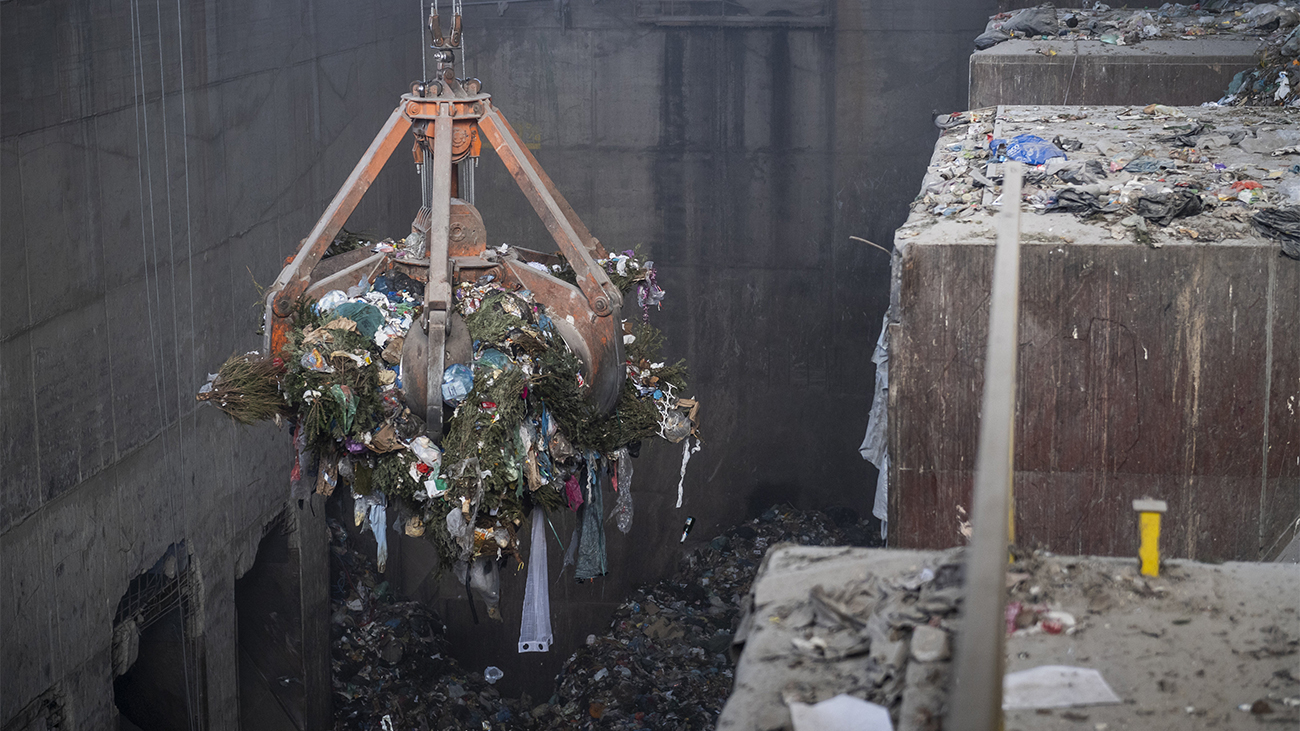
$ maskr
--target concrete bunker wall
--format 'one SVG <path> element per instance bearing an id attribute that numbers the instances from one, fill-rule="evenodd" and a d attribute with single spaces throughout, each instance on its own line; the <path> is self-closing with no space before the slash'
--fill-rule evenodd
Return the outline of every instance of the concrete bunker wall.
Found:
<path id="1" fill-rule="evenodd" d="M 56 706 L 67 728 L 108 728 L 114 723 L 112 641 L 114 611 L 132 578 L 150 567 L 168 546 L 183 541 L 201 569 L 207 727 L 232 729 L 239 723 L 233 582 L 252 562 L 263 525 L 285 507 L 290 453 L 287 435 L 270 425 L 241 428 L 213 409 L 195 409 L 194 392 L 224 357 L 258 347 L 258 282 L 267 283 L 328 199 L 339 170 L 345 170 L 386 112 L 376 93 L 392 67 L 410 67 L 419 47 L 391 43 L 410 24 L 383 9 L 336 4 L 186 3 L 170 7 L 118 2 L 96 7 L 37 2 L 0 5 L 0 336 L 0 564 L 6 590 L 0 600 L 0 625 L 8 629 L 0 641 L 0 724 L 35 717 Z M 313 609 L 327 623 L 327 567 L 322 505 L 290 505 L 304 539 L 303 586 L 320 587 Z M 306 644 L 318 643 L 314 682 L 328 693 L 326 626 L 304 632 Z M 397 199 L 381 180 L 374 201 Z"/>

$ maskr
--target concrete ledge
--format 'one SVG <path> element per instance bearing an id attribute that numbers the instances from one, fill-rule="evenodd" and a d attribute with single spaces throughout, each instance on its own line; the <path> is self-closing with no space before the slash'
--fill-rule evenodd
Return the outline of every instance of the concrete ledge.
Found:
<path id="1" fill-rule="evenodd" d="M 1210 727 L 1255 728 L 1262 719 L 1293 728 L 1297 714 L 1279 699 L 1295 695 L 1293 641 L 1300 629 L 1295 604 L 1300 567 L 1288 564 L 1164 562 L 1159 578 L 1139 576 L 1135 559 L 1038 554 L 1015 563 L 1008 598 L 1065 612 L 1077 622 L 1075 631 L 1054 635 L 1035 628 L 1009 636 L 1005 645 L 1007 673 L 1050 664 L 1098 669 L 1123 703 L 1053 711 L 1015 710 L 1006 712 L 1006 727 L 1055 731 L 1082 728 L 1138 728 L 1163 731 Z M 866 593 L 888 603 L 888 593 L 938 580 L 920 572 L 954 560 L 953 552 L 787 546 L 770 548 L 752 588 L 752 608 L 741 623 L 750 628 L 737 666 L 735 687 L 718 721 L 719 731 L 786 731 L 792 727 L 785 696 L 811 693 L 820 699 L 842 693 L 871 697 L 879 663 L 907 667 L 907 689 L 918 684 L 913 671 L 943 666 L 906 659 L 910 632 L 901 630 L 902 655 L 874 647 L 885 640 L 873 636 L 871 650 L 840 659 L 820 658 L 800 650 L 797 642 L 816 636 L 835 645 L 835 637 L 869 635 L 875 607 L 856 604 L 855 616 L 868 624 L 866 631 L 808 619 L 815 614 L 809 592 L 819 586 L 834 597 L 852 596 L 864 586 L 877 588 Z M 895 713 L 898 729 L 935 728 L 909 715 L 906 697 Z M 959 616 L 942 609 L 929 626 L 959 632 Z M 1271 711 L 1262 718 L 1240 709 L 1267 697 Z M 947 681 L 938 681 L 933 699 L 946 706 Z"/>
<path id="2" fill-rule="evenodd" d="M 1135 105 L 1139 104 L 1196 105 L 1221 98 L 1234 75 L 1257 64 L 1259 39 L 1236 37 L 1228 39 L 1152 40 L 1133 46 L 1116 46 L 1095 42 L 1012 40 L 973 54 L 970 59 L 969 109 L 1000 105 L 1076 104 L 1085 105 Z"/>

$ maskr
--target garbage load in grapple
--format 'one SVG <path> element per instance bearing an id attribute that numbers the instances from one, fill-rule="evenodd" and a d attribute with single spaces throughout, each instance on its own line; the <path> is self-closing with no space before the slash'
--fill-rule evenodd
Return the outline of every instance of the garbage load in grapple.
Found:
<path id="1" fill-rule="evenodd" d="M 632 527 L 631 464 L 643 439 L 658 436 L 684 446 L 683 465 L 699 448 L 696 401 L 684 398 L 686 366 L 661 360 L 662 336 L 647 321 L 664 298 L 652 263 L 632 250 L 611 254 L 591 235 L 475 79 L 456 79 L 451 62 L 460 37 L 459 14 L 450 37 L 442 37 L 435 14 L 429 21 L 437 78 L 414 83 L 266 296 L 264 350 L 229 360 L 199 395 L 242 421 L 289 417 L 297 456 L 291 478 L 296 497 L 346 486 L 355 497 L 357 525 L 370 525 L 379 543 L 379 569 L 385 568 L 387 526 L 432 540 L 444 561 L 486 600 L 495 594 L 493 563 L 516 552 L 527 530 L 542 530 L 543 512 L 569 508 L 580 513 L 577 577 L 583 579 L 605 574 L 603 492 L 609 487 L 617 526 L 625 532 Z M 505 245 L 489 248 L 483 219 L 473 204 L 473 171 L 484 139 L 497 152 L 551 234 L 560 252 L 551 254 Z M 408 129 L 415 136 L 414 159 L 422 180 L 422 205 L 404 239 L 375 241 L 345 232 L 342 227 Z M 625 322 L 622 310 L 633 296 L 640 312 Z"/>

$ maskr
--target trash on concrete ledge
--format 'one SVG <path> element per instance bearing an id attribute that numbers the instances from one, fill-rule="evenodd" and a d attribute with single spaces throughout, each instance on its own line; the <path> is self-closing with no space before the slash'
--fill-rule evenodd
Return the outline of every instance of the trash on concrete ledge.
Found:
<path id="1" fill-rule="evenodd" d="M 1117 704 L 1122 702 L 1106 682 L 1099 671 L 1089 668 L 1047 665 L 1007 674 L 1004 678 L 1003 691 L 1003 710 L 1061 708 L 1092 705 Z"/>

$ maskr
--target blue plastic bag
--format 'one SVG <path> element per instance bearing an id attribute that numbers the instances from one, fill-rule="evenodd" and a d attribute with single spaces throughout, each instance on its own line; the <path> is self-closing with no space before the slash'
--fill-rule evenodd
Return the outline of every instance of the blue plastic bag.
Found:
<path id="1" fill-rule="evenodd" d="M 442 381 L 442 395 L 445 402 L 450 406 L 455 407 L 465 399 L 473 387 L 473 375 L 470 368 L 462 364 L 453 364 L 445 369 Z"/>
<path id="2" fill-rule="evenodd" d="M 1003 139 L 995 139 L 991 141 L 989 148 L 990 152 L 1003 158 L 1035 166 L 1044 164 L 1050 159 L 1058 157 L 1068 159 L 1067 155 L 1059 148 L 1038 136 L 1025 134 L 1007 140 Z M 1005 144 L 1006 150 L 999 154 L 999 150 Z"/>
<path id="3" fill-rule="evenodd" d="M 506 371 L 511 369 L 513 365 L 508 356 L 496 349 L 486 349 L 475 358 L 474 365 L 475 368 L 487 368 L 499 371 Z"/>

